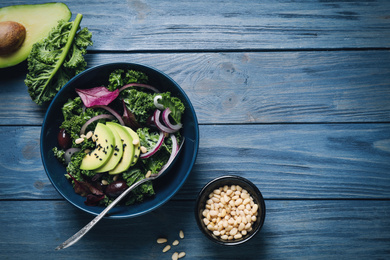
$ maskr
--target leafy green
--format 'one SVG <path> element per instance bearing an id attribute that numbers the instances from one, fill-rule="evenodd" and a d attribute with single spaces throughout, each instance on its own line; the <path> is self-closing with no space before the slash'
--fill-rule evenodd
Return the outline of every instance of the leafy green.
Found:
<path id="1" fill-rule="evenodd" d="M 83 105 L 82 101 L 80 97 L 73 98 L 75 99 L 70 99 L 63 105 L 62 110 L 64 120 L 59 128 L 63 128 L 71 137 L 73 141 L 73 147 L 80 147 L 75 142 L 76 139 L 79 138 L 81 127 L 90 119 L 98 115 L 106 113 L 106 111 L 102 109 L 95 109 L 89 108 L 83 109 Z M 99 121 L 103 123 L 107 120 L 103 119 L 100 119 L 89 125 L 86 132 L 89 130 L 93 130 L 96 126 Z M 111 121 L 116 122 L 116 119 Z"/>
<path id="2" fill-rule="evenodd" d="M 57 148 L 58 147 L 54 147 L 53 150 L 54 156 L 60 161 L 58 162 L 65 163 L 65 151 Z"/>
<path id="3" fill-rule="evenodd" d="M 158 99 L 158 102 L 164 106 L 164 108 L 168 108 L 172 111 L 170 115 L 176 123 L 181 123 L 181 117 L 185 110 L 185 106 L 179 98 L 171 96 L 171 92 L 157 93 L 149 93 L 133 88 L 129 88 L 122 91 L 121 95 L 127 107 L 134 115 L 136 119 L 139 123 L 144 124 L 148 121 L 149 116 L 154 112 L 156 108 L 154 104 L 154 98 L 157 96 L 161 96 L 161 99 Z"/>
<path id="4" fill-rule="evenodd" d="M 184 104 L 183 104 L 179 98 L 171 96 L 171 92 L 167 92 L 159 94 L 162 98 L 157 101 L 164 106 L 164 108 L 168 108 L 172 111 L 170 115 L 176 123 L 181 123 L 181 117 L 184 112 L 185 108 Z"/>
<path id="5" fill-rule="evenodd" d="M 74 76 L 84 70 L 86 66 L 86 62 L 83 55 L 86 54 L 86 48 L 93 43 L 91 40 L 92 35 L 86 27 L 80 30 L 79 26 L 82 19 L 82 15 L 78 14 L 73 22 L 68 22 L 63 20 L 59 21 L 57 27 L 53 28 L 47 37 L 40 41 L 34 44 L 28 58 L 28 73 L 25 80 L 30 95 L 33 101 L 39 105 L 52 100 L 59 90 Z"/>
<path id="6" fill-rule="evenodd" d="M 148 158 L 142 160 L 141 162 L 146 172 L 150 170 L 153 174 L 158 173 L 167 162 L 169 158 L 172 151 L 172 143 L 171 138 L 165 138 L 163 143 L 159 150 L 158 150 L 156 154 Z M 146 128 L 141 128 L 137 129 L 137 134 L 140 139 L 140 145 L 146 147 L 148 150 L 152 148 L 157 144 L 159 137 L 159 133 L 152 131 L 148 128 L 144 127 Z M 177 133 L 178 137 L 180 135 Z"/>
<path id="7" fill-rule="evenodd" d="M 131 192 L 131 196 L 128 196 L 128 200 L 126 201 L 126 205 L 130 205 L 135 203 L 136 202 L 142 202 L 145 196 L 151 196 L 155 194 L 152 184 L 153 183 L 149 181 L 143 184 L 142 184 L 136 188 Z M 126 182 L 128 186 L 130 186 L 136 182 L 141 180 L 145 178 L 145 174 L 143 174 L 141 169 L 137 168 L 132 168 L 132 169 L 122 174 L 123 178 Z"/>
<path id="8" fill-rule="evenodd" d="M 148 77 L 145 73 L 138 71 L 132 70 L 128 70 L 125 72 L 126 71 L 122 69 L 118 69 L 114 71 L 109 75 L 109 81 L 108 88 L 111 92 L 127 84 L 132 83 L 141 83 L 146 84 L 148 81 Z"/>
<path id="9" fill-rule="evenodd" d="M 153 101 L 154 95 L 149 93 L 144 92 L 133 88 L 129 88 L 122 91 L 121 95 L 127 107 L 134 115 L 138 123 L 145 124 L 149 117 L 153 113 L 156 108 Z"/>

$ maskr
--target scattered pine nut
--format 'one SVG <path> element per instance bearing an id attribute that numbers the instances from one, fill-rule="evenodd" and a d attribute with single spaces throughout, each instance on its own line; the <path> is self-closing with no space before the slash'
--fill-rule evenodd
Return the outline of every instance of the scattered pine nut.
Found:
<path id="1" fill-rule="evenodd" d="M 172 245 L 176 246 L 177 244 L 178 246 L 179 242 L 180 241 L 177 240 L 173 241 Z"/>
<path id="2" fill-rule="evenodd" d="M 166 243 L 167 241 L 167 239 L 165 238 L 158 238 L 157 241 L 157 243 L 162 244 L 162 243 Z"/>
<path id="3" fill-rule="evenodd" d="M 182 240 L 184 237 L 184 232 L 181 230 L 180 229 L 179 236 Z"/>
<path id="4" fill-rule="evenodd" d="M 166 252 L 170 250 L 172 248 L 170 247 L 172 246 L 169 245 L 165 246 L 163 250 L 162 251 L 162 252 Z"/>
<path id="5" fill-rule="evenodd" d="M 180 254 L 179 252 L 178 258 L 181 258 L 185 256 L 186 255 L 185 252 L 181 252 Z"/>
<path id="6" fill-rule="evenodd" d="M 86 138 L 86 135 L 85 134 L 81 134 L 80 137 L 81 138 Z"/>
<path id="7" fill-rule="evenodd" d="M 179 256 L 178 252 L 175 252 L 172 256 L 172 260 L 177 260 L 178 258 L 178 254 Z"/>
<path id="8" fill-rule="evenodd" d="M 145 178 L 149 178 L 150 177 L 152 172 L 150 170 L 146 173 Z"/>
<path id="9" fill-rule="evenodd" d="M 103 185 L 108 185 L 108 181 L 103 179 L 101 182 Z"/>

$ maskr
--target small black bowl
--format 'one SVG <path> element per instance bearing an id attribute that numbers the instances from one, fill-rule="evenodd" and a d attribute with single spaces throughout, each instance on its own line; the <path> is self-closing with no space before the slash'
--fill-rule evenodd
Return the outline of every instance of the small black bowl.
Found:
<path id="1" fill-rule="evenodd" d="M 262 195 L 257 186 L 248 180 L 244 178 L 239 176 L 230 175 L 228 176 L 222 176 L 215 179 L 206 184 L 202 189 L 199 194 L 196 201 L 195 208 L 195 218 L 199 228 L 205 235 L 206 237 L 215 242 L 222 245 L 238 245 L 243 243 L 247 241 L 253 237 L 259 232 L 263 225 L 265 219 L 266 209 L 264 200 Z M 252 225 L 252 230 L 240 239 L 226 240 L 220 238 L 214 235 L 212 231 L 208 230 L 206 226 L 203 221 L 203 211 L 207 202 L 209 194 L 215 190 L 226 185 L 238 185 L 247 190 L 250 195 L 253 199 L 255 203 L 259 205 L 258 213 L 256 221 Z"/>

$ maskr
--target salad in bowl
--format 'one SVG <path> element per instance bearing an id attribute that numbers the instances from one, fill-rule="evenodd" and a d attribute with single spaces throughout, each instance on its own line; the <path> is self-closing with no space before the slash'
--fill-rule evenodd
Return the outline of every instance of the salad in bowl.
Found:
<path id="1" fill-rule="evenodd" d="M 172 84 L 172 80 L 164 74 L 149 67 L 125 63 L 115 66 L 111 64 L 94 68 L 81 74 L 67 84 L 50 105 L 43 125 L 41 143 L 42 159 L 49 178 L 60 193 L 73 204 L 92 213 L 90 208 L 101 208 L 108 205 L 131 185 L 138 181 L 168 170 L 174 174 L 169 173 L 160 180 L 155 182 L 148 181 L 135 189 L 121 202 L 121 207 L 136 208 L 141 205 L 142 212 L 144 213 L 162 204 L 176 193 L 187 177 L 195 161 L 198 145 L 198 128 L 195 114 L 189 99 L 177 84 Z M 179 154 L 178 150 L 186 135 L 190 141 L 184 145 L 184 151 Z M 62 174 L 54 173 L 52 169 L 58 170 L 60 166 Z M 173 170 L 166 167 L 174 160 Z M 84 206 L 79 198 L 74 202 L 75 195 L 82 198 Z M 184 160 L 175 160 L 177 156 L 183 157 Z M 99 77 L 91 77 L 91 71 Z M 56 140 L 48 141 L 48 135 Z M 56 162 L 46 160 L 55 157 Z M 73 195 L 69 193 L 69 187 L 73 190 Z M 135 210 L 131 215 L 140 213 Z M 99 210 L 91 210 L 98 214 Z M 99 74 L 99 69 L 105 70 Z"/>

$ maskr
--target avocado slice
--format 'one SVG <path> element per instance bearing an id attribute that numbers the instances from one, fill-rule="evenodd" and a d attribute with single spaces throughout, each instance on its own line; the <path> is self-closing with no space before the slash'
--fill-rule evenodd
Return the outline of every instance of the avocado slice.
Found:
<path id="1" fill-rule="evenodd" d="M 116 167 L 110 171 L 109 170 L 109 174 L 118 174 L 123 172 L 127 170 L 131 166 L 132 160 L 134 156 L 134 151 L 135 151 L 133 143 L 133 139 L 132 137 L 126 129 L 126 127 L 116 123 L 112 122 L 106 122 L 106 125 L 111 127 L 116 130 L 120 137 L 123 144 L 123 151 L 122 160 L 118 163 Z"/>
<path id="2" fill-rule="evenodd" d="M 56 26 L 59 20 L 64 20 L 69 21 L 72 15 L 66 4 L 62 3 L 46 3 L 44 4 L 16 5 L 0 8 L 0 22 L 9 21 L 17 22 L 25 27 L 26 31 L 25 38 L 19 49 L 11 53 L 0 55 L 0 68 L 5 68 L 18 64 L 26 59 L 31 51 L 33 44 L 46 37 L 52 28 Z"/>
<path id="3" fill-rule="evenodd" d="M 113 134 L 115 138 L 115 141 L 114 150 L 109 160 L 101 167 L 94 171 L 98 173 L 110 171 L 116 167 L 122 158 L 123 154 L 123 143 L 120 136 L 114 126 L 110 125 L 111 124 L 106 124 L 106 126 L 110 129 Z"/>
<path id="4" fill-rule="evenodd" d="M 129 133 L 132 136 L 133 140 L 133 144 L 136 143 L 136 145 L 134 145 L 134 157 L 133 155 L 131 166 L 135 165 L 138 160 L 140 153 L 140 140 L 138 134 L 135 132 L 130 128 L 129 127 L 125 127 L 125 128 Z"/>
<path id="5" fill-rule="evenodd" d="M 96 148 L 85 156 L 81 162 L 80 169 L 85 170 L 95 170 L 101 167 L 107 163 L 114 151 L 115 139 L 114 135 L 110 129 L 105 125 L 101 123 L 98 123 L 95 129 L 94 134 L 96 138 Z"/>

